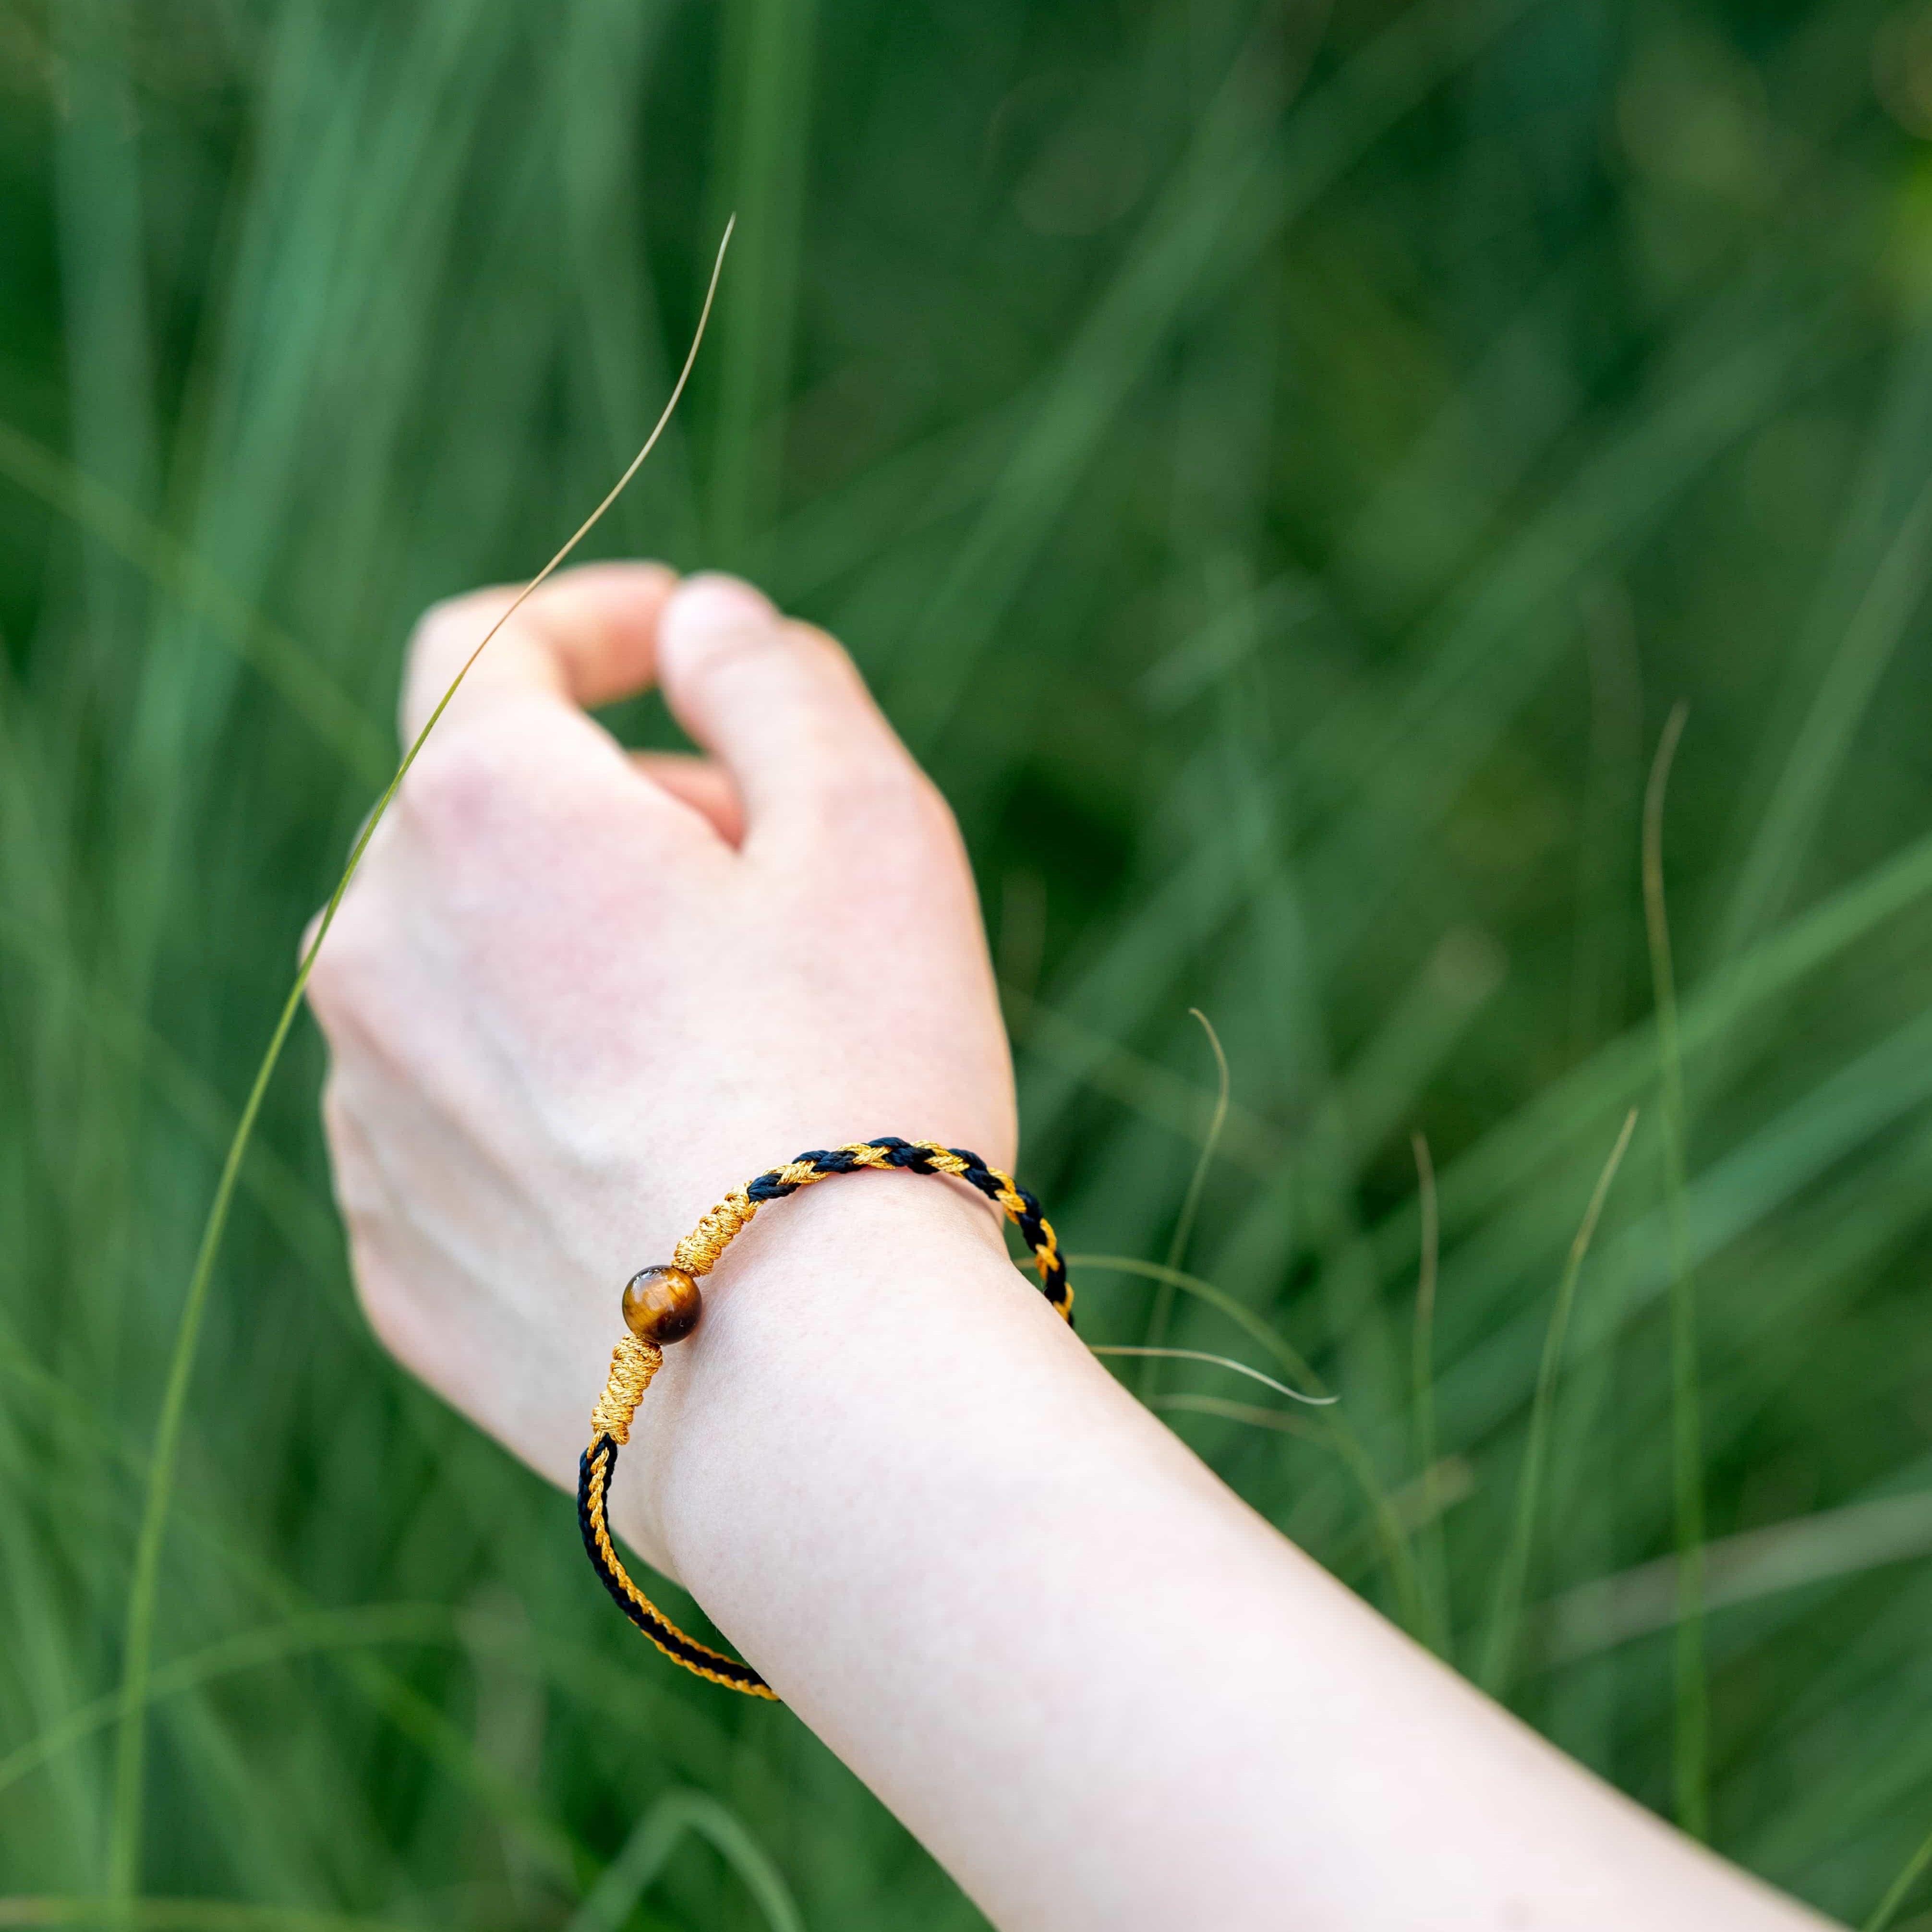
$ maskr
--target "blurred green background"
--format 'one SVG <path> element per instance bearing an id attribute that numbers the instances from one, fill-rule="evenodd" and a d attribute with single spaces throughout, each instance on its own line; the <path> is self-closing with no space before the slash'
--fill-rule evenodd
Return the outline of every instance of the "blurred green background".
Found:
<path id="1" fill-rule="evenodd" d="M 200 1334 L 160 1568 L 140 1806 L 115 1796 L 127 1606 L 156 1418 L 214 1177 L 314 910 L 388 770 L 400 643 L 430 598 L 534 571 L 609 484 L 662 403 L 727 212 L 740 218 L 712 335 L 667 441 L 586 550 L 740 567 L 846 639 L 958 806 L 977 866 L 1021 1064 L 1028 1175 L 1077 1255 L 1076 1274 L 1087 1338 L 1312 1364 L 1343 1402 L 1317 1412 L 1199 1362 L 1112 1364 L 1274 1522 L 1609 1778 L 1758 1870 L 1840 1915 L 1870 1915 L 1932 1826 L 1932 8 L 1685 0 L 4 0 L 0 28 L 0 1882 L 4 1923 L 91 1922 L 117 1877 L 155 1926 L 966 1927 L 980 1922 L 947 1880 L 794 1720 L 658 1667 L 590 1578 L 568 1508 L 388 1364 L 355 1312 L 315 1121 L 321 1049 L 304 1020 L 271 1094 Z M 1688 714 L 1658 820 L 1681 1001 L 1682 1107 L 1673 1108 L 1640 864 L 1646 773 L 1679 701 Z M 1628 1108 L 1641 1112 L 1559 1331 L 1564 1257 Z M 1439 1176 L 1440 1270 L 1429 1301 L 1415 1130 Z M 1685 1621 L 1673 1551 L 1704 1536 L 1708 1622 Z M 1895 1898 L 1896 1924 L 1932 1926 L 1932 1880 Z M 669 738 L 649 700 L 613 716 L 628 736 Z"/>

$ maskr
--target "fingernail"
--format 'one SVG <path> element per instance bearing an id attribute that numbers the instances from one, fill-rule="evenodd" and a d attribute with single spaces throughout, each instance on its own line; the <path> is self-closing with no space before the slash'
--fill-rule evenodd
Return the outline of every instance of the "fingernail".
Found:
<path id="1" fill-rule="evenodd" d="M 685 642 L 705 640 L 722 634 L 770 628 L 778 616 L 772 604 L 752 586 L 739 579 L 721 574 L 703 573 L 683 580 L 668 600 L 659 618 L 659 641 L 675 649 Z"/>

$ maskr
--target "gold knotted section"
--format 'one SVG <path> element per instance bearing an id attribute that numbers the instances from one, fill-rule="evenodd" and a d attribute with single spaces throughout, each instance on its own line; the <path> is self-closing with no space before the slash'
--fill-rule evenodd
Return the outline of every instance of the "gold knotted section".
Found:
<path id="1" fill-rule="evenodd" d="M 703 1216 L 694 1228 L 680 1241 L 673 1256 L 675 1264 L 695 1277 L 710 1271 L 730 1243 L 758 1212 L 758 1205 L 742 1187 L 734 1190 Z"/>
<path id="2" fill-rule="evenodd" d="M 590 1441 L 592 1446 L 606 1433 L 620 1445 L 628 1444 L 630 1425 L 640 1400 L 664 1360 L 662 1348 L 626 1334 L 615 1348 L 606 1385 L 593 1410 Z"/>

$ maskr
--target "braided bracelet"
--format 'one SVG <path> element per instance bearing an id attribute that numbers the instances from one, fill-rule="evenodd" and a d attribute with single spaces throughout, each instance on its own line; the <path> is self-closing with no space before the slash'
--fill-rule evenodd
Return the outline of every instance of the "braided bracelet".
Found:
<path id="1" fill-rule="evenodd" d="M 885 1136 L 832 1150 L 808 1151 L 728 1195 L 678 1244 L 671 1263 L 646 1268 L 632 1278 L 622 1293 L 622 1314 L 628 1331 L 614 1352 L 609 1378 L 592 1413 L 590 1444 L 580 1458 L 578 1512 L 585 1547 L 594 1568 L 619 1607 L 662 1653 L 698 1676 L 751 1696 L 776 1701 L 775 1694 L 752 1666 L 694 1640 L 672 1624 L 634 1583 L 617 1556 L 607 1521 L 609 1486 L 638 1403 L 662 1363 L 662 1348 L 692 1334 L 703 1311 L 697 1278 L 707 1273 L 760 1206 L 833 1174 L 871 1168 L 952 1176 L 967 1182 L 998 1204 L 1026 1240 L 1048 1302 L 1072 1325 L 1073 1297 L 1052 1229 L 1042 1217 L 1037 1202 L 1008 1176 L 964 1150 Z"/>

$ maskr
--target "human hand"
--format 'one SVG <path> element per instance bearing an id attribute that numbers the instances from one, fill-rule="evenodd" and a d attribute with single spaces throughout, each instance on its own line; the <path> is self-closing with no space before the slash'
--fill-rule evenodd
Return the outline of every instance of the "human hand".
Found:
<path id="1" fill-rule="evenodd" d="M 1010 1932 L 1034 1928 L 1432 1925 L 1787 1928 L 1820 1924 L 1604 1790 L 1399 1634 L 1262 1522 L 1102 1370 L 1002 1254 L 992 1210 L 956 1186 L 870 1173 L 811 1190 L 748 1228 L 706 1285 L 706 1320 L 668 1359 L 639 1415 L 613 1503 L 620 1530 L 654 1563 L 682 1577 L 745 1657 Z M 310 990 L 334 1052 L 325 1112 L 358 1286 L 374 1325 L 399 1358 L 546 1474 L 568 1486 L 618 1327 L 619 1288 L 732 1186 L 801 1149 L 892 1130 L 960 1142 L 1010 1166 L 1015 1135 L 1011 1076 L 969 875 L 953 824 L 829 639 L 783 622 L 744 586 L 625 565 L 579 570 L 546 587 L 488 646 L 407 778 L 320 952 Z M 492 591 L 438 608 L 418 630 L 406 689 L 405 730 L 417 729 L 508 594 Z M 718 762 L 628 758 L 581 710 L 656 678 L 678 717 Z"/>
<path id="2" fill-rule="evenodd" d="M 892 1131 L 967 1146 L 1010 1168 L 1016 1136 L 1010 1063 L 968 862 L 948 808 L 893 735 L 840 647 L 734 580 L 616 563 L 560 574 L 523 605 L 479 658 L 405 780 L 321 949 L 308 991 L 332 1052 L 323 1114 L 356 1282 L 371 1325 L 399 1360 L 548 1477 L 568 1486 L 619 1325 L 619 1291 L 637 1267 L 668 1258 L 678 1237 L 725 1191 L 801 1150 Z M 401 710 L 411 740 L 512 593 L 494 589 L 437 605 L 412 638 Z M 656 682 L 706 758 L 626 753 L 584 711 Z M 670 1561 L 644 1513 L 625 1526 L 661 1568 Z M 892 1177 L 852 1178 L 838 1192 L 892 1185 Z"/>

